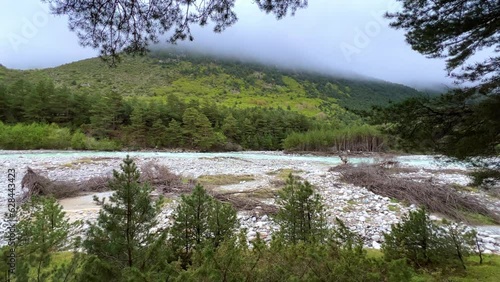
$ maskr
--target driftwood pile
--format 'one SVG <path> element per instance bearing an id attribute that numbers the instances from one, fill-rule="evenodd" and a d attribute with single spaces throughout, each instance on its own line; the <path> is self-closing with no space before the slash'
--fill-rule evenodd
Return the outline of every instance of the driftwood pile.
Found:
<path id="1" fill-rule="evenodd" d="M 364 187 L 375 194 L 382 196 L 396 199 L 400 201 L 419 206 L 423 206 L 429 211 L 441 214 L 453 219 L 468 222 L 467 217 L 463 215 L 467 213 L 474 214 L 480 214 L 488 217 L 497 223 L 500 223 L 500 216 L 487 208 L 476 198 L 459 193 L 453 188 L 449 186 L 436 183 L 432 181 L 417 181 L 406 179 L 393 175 L 394 169 L 388 168 L 384 165 L 369 165 L 368 164 L 355 166 L 347 165 L 338 166 L 330 169 L 330 171 L 338 171 L 342 176 L 342 180 L 353 185 Z"/>
<path id="2" fill-rule="evenodd" d="M 146 162 L 141 168 L 141 172 L 140 183 L 148 183 L 152 185 L 160 193 L 166 195 L 166 194 L 177 193 L 182 194 L 191 192 L 196 183 L 193 179 L 189 179 L 184 181 L 181 176 L 174 173 L 169 170 L 168 167 L 152 162 Z"/>
<path id="3" fill-rule="evenodd" d="M 240 191 L 236 192 L 221 192 L 212 190 L 207 193 L 211 194 L 215 198 L 223 202 L 231 203 L 236 210 L 251 211 L 258 211 L 262 214 L 275 214 L 279 211 L 277 206 L 268 204 L 258 200 L 253 196 L 254 192 L 256 194 L 262 193 L 262 191 L 257 189 L 253 190 L 247 190 L 243 192 Z"/>
<path id="4" fill-rule="evenodd" d="M 36 195 L 47 196 L 53 196 L 57 198 L 63 198 L 70 197 L 76 195 L 80 191 L 80 187 L 74 183 L 65 181 L 53 181 L 46 177 L 41 175 L 28 167 L 27 172 L 23 178 L 21 182 L 22 188 L 28 190 L 21 197 L 21 201 L 28 199 L 32 196 Z"/>
<path id="5" fill-rule="evenodd" d="M 92 193 L 110 191 L 109 183 L 111 177 L 102 176 L 94 177 L 84 181 L 64 181 L 52 180 L 48 178 L 28 167 L 27 171 L 22 180 L 22 187 L 25 191 L 18 201 L 23 202 L 31 197 L 35 195 L 46 196 L 52 196 L 58 199 L 73 197 L 83 193 Z M 196 184 L 196 180 L 192 179 L 185 180 L 179 175 L 172 172 L 165 166 L 156 164 L 152 162 L 148 162 L 141 167 L 141 176 L 139 180 L 140 183 L 148 183 L 153 186 L 158 193 L 163 195 L 174 194 L 185 194 L 190 193 Z M 208 193 L 220 201 L 230 203 L 238 210 L 258 210 L 262 213 L 274 213 L 278 210 L 275 206 L 264 203 L 256 199 L 251 197 L 252 191 L 232 193 L 216 191 L 216 189 L 209 189 Z"/>

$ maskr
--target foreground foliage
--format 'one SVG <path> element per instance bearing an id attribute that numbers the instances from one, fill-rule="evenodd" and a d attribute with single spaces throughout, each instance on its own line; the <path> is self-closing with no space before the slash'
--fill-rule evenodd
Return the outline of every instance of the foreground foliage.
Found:
<path id="1" fill-rule="evenodd" d="M 393 225 L 390 233 L 384 235 L 385 240 L 382 247 L 386 260 L 405 259 L 412 265 L 417 268 L 444 268 L 448 267 L 453 268 L 461 267 L 466 268 L 465 262 L 465 258 L 471 254 L 475 248 L 475 232 L 466 230 L 457 227 L 451 224 L 443 226 L 439 226 L 431 221 L 423 208 L 404 217 L 401 223 Z"/>
<path id="2" fill-rule="evenodd" d="M 63 252 L 80 247 L 80 237 L 69 238 L 75 235 L 76 230 L 81 224 L 81 222 L 70 223 L 55 198 L 34 196 L 28 201 L 22 205 L 18 212 L 18 217 L 19 221 L 15 234 L 18 235 L 14 238 L 15 244 L 16 266 L 15 273 L 16 281 L 73 281 L 76 274 L 77 267 L 81 261 L 82 255 L 75 252 L 71 260 L 67 260 L 64 264 L 56 265 L 52 263 L 53 259 L 59 252 Z M 6 255 L 8 252 L 9 246 L 2 248 L 2 253 Z M 5 274 L 8 270 L 3 268 L 5 264 L 2 264 L 2 270 Z"/>
<path id="3" fill-rule="evenodd" d="M 334 227 L 327 228 L 321 198 L 314 192 L 314 187 L 290 174 L 285 187 L 279 194 L 278 203 L 281 208 L 275 218 L 279 228 L 268 245 L 258 235 L 252 242 L 248 242 L 245 230 L 237 231 L 238 223 L 235 210 L 230 205 L 221 203 L 213 197 L 200 185 L 193 188 L 191 194 L 182 196 L 173 216 L 173 225 L 167 229 L 157 228 L 163 199 L 151 200 L 152 186 L 141 181 L 140 173 L 132 160 L 127 157 L 121 166 L 121 172 L 115 171 L 109 184 L 115 193 L 105 202 L 99 201 L 103 206 L 96 223 L 91 223 L 83 243 L 84 252 L 79 249 L 80 238 L 73 236 L 76 226 L 67 222 L 60 206 L 53 198 L 35 197 L 24 205 L 20 215 L 18 247 L 20 257 L 15 281 L 243 281 L 409 281 L 414 278 L 434 278 L 427 273 L 438 272 L 452 274 L 467 275 L 464 269 L 466 265 L 473 269 L 477 266 L 469 260 L 473 235 L 453 225 L 442 227 L 430 222 L 424 210 L 410 213 L 401 223 L 393 226 L 391 232 L 385 235 L 386 241 L 383 247 L 384 257 L 376 256 L 364 249 L 362 237 L 349 230 L 339 218 Z M 8 248 L 3 248 L 1 252 L 2 260 L 8 261 Z M 8 270 L 3 263 L 0 269 L 5 274 Z M 474 278 L 479 274 L 473 271 Z M 73 254 L 67 252 L 74 249 Z"/>

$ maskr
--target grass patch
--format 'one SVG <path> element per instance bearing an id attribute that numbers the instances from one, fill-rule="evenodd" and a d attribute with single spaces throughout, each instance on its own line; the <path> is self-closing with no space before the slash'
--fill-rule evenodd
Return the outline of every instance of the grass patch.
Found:
<path id="1" fill-rule="evenodd" d="M 72 259 L 74 254 L 71 252 L 66 251 L 64 252 L 55 252 L 51 253 L 51 257 L 50 264 L 47 268 L 43 268 L 42 273 L 47 272 L 49 273 L 54 271 L 70 263 Z M 37 273 L 37 269 L 34 267 L 30 267 L 29 272 L 29 277 L 33 279 L 29 281 L 36 281 Z"/>
<path id="2" fill-rule="evenodd" d="M 480 192 L 478 187 L 464 186 L 457 184 L 452 184 L 451 187 L 453 187 L 455 190 L 460 191 L 476 193 Z"/>
<path id="3" fill-rule="evenodd" d="M 258 189 L 252 190 L 247 192 L 247 191 L 237 194 L 242 197 L 256 199 L 269 199 L 273 198 L 277 195 L 277 191 L 276 189 L 268 188 L 260 188 Z"/>
<path id="4" fill-rule="evenodd" d="M 383 255 L 382 251 L 375 249 L 368 248 L 364 250 L 366 250 L 366 254 L 368 258 L 379 259 L 379 258 L 383 258 L 384 255 Z"/>
<path id="5" fill-rule="evenodd" d="M 74 169 L 78 168 L 79 165 L 90 164 L 94 162 L 94 159 L 88 158 L 82 158 L 62 165 L 62 167 L 70 169 Z"/>
<path id="6" fill-rule="evenodd" d="M 256 179 L 251 175 L 236 175 L 220 174 L 218 175 L 201 175 L 201 176 L 197 178 L 197 180 L 200 184 L 204 186 L 207 185 L 214 185 L 218 186 L 227 185 L 237 184 L 243 181 L 252 181 Z"/>
<path id="7" fill-rule="evenodd" d="M 494 219 L 492 218 L 478 213 L 464 212 L 464 216 L 471 224 L 482 225 L 496 225 L 496 223 Z"/>
<path id="8" fill-rule="evenodd" d="M 74 169 L 81 165 L 86 165 L 94 163 L 109 160 L 114 158 L 108 158 L 104 157 L 102 158 L 82 158 L 72 161 L 68 163 L 63 164 L 62 167 L 70 169 Z"/>
<path id="9" fill-rule="evenodd" d="M 439 273 L 427 272 L 420 272 L 415 275 L 411 281 L 437 281 L 445 281 L 468 282 L 476 281 L 485 282 L 496 282 L 500 276 L 500 256 L 496 255 L 483 255 L 483 263 L 479 265 L 479 258 L 476 254 L 466 259 L 467 271 L 451 272 L 444 271 Z M 367 253 L 367 258 L 380 259 L 384 256 L 381 250 L 371 249 L 365 249 Z"/>
<path id="10" fill-rule="evenodd" d="M 285 180 L 288 178 L 289 174 L 293 174 L 293 175 L 304 172 L 305 171 L 286 168 L 285 169 L 281 169 L 273 171 L 268 172 L 267 175 L 276 176 L 278 179 Z"/>
<path id="11" fill-rule="evenodd" d="M 397 205 L 390 204 L 389 206 L 388 204 L 388 209 L 391 211 L 396 212 L 400 212 L 400 207 L 401 206 Z"/>
<path id="12" fill-rule="evenodd" d="M 500 256 L 496 255 L 483 255 L 484 260 L 482 264 L 479 264 L 479 259 L 477 256 L 473 256 L 467 259 L 468 263 L 468 267 L 466 273 L 462 275 L 458 276 L 451 276 L 449 281 L 472 281 L 491 282 L 495 282 L 499 280 L 500 274 Z"/>
<path id="13" fill-rule="evenodd" d="M 347 201 L 347 204 L 352 205 L 354 205 L 358 203 L 358 201 L 351 199 Z"/>

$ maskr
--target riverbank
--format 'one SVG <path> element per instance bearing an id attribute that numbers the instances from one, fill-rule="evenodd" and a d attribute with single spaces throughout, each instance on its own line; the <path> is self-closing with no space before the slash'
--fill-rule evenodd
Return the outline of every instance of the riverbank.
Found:
<path id="1" fill-rule="evenodd" d="M 229 153 L 119 152 L 61 151 L 0 151 L 0 170 L 15 169 L 17 173 L 15 182 L 17 194 L 21 192 L 20 182 L 28 166 L 53 180 L 85 181 L 93 177 L 111 176 L 113 169 L 119 169 L 122 160 L 127 154 L 135 159 L 139 167 L 149 162 L 167 166 L 171 171 L 184 177 L 196 179 L 201 176 L 240 175 L 249 175 L 254 179 L 228 185 L 216 185 L 214 189 L 229 190 L 238 192 L 257 191 L 254 196 L 262 196 L 257 192 L 274 189 L 273 184 L 291 172 L 314 184 L 323 197 L 330 223 L 334 222 L 335 217 L 341 218 L 351 228 L 363 236 L 366 247 L 379 248 L 383 238 L 382 233 L 390 230 L 391 224 L 397 223 L 403 215 L 418 207 L 397 202 L 391 199 L 374 194 L 363 188 L 346 184 L 339 180 L 339 175 L 329 171 L 330 167 L 343 163 L 338 156 L 289 155 L 282 152 L 233 152 Z M 465 186 L 470 180 L 466 173 L 468 169 L 459 165 L 435 161 L 431 156 L 394 156 L 402 166 L 415 168 L 415 172 L 401 175 L 401 177 L 418 178 Z M 250 240 L 259 234 L 268 241 L 276 228 L 267 214 L 257 208 L 251 211 L 241 211 L 238 215 L 243 228 L 247 228 L 247 236 Z M 81 219 L 96 219 L 99 208 L 91 202 L 92 195 L 85 195 L 77 198 L 60 200 L 67 214 L 72 220 Z M 480 234 L 487 252 L 500 253 L 500 230 L 496 228 L 480 229 Z M 170 200 L 162 214 L 162 224 L 168 225 L 170 216 L 176 204 L 178 195 L 170 195 Z M 492 199 L 478 191 L 476 196 L 500 210 L 498 200 Z M 351 163 L 374 162 L 378 160 L 373 157 L 350 158 Z M 0 202 L 7 203 L 7 191 L 1 190 Z M 261 199 L 272 204 L 273 198 Z M 440 215 L 433 215 L 436 220 Z M 7 205 L 1 205 L 2 209 Z"/>

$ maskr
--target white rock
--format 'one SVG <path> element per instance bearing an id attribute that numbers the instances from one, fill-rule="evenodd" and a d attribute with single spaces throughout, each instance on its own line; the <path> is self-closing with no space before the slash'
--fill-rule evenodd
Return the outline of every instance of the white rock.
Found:
<path id="1" fill-rule="evenodd" d="M 482 242 L 489 243 L 494 243 L 497 241 L 493 238 L 489 237 L 484 237 L 486 238 L 482 238 Z"/>
<path id="2" fill-rule="evenodd" d="M 492 244 L 485 244 L 484 247 L 484 249 L 494 251 L 496 250 L 496 247 Z"/>
<path id="3" fill-rule="evenodd" d="M 372 245 L 373 248 L 378 250 L 381 249 L 381 244 L 377 243 L 379 242 L 374 241 L 373 240 Z"/>

